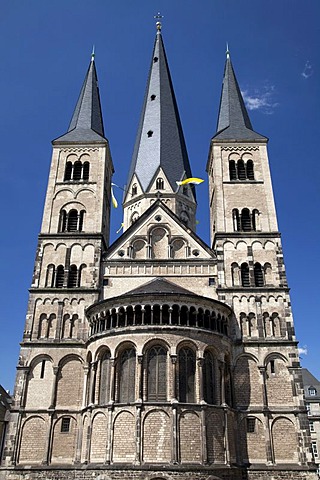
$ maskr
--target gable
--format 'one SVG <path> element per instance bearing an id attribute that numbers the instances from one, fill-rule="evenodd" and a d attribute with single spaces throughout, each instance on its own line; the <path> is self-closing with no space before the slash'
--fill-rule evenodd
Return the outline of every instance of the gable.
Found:
<path id="1" fill-rule="evenodd" d="M 165 206 L 163 202 L 158 200 L 127 230 L 123 233 L 119 239 L 111 245 L 105 256 L 105 260 L 131 259 L 136 260 L 190 260 L 192 259 L 205 260 L 215 259 L 214 252 L 195 234 L 188 228 Z"/>

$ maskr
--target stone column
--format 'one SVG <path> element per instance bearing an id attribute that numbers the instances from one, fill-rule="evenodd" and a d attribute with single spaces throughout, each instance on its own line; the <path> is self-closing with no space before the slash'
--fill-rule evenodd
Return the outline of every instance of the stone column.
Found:
<path id="1" fill-rule="evenodd" d="M 90 381 L 89 400 L 89 405 L 95 403 L 95 392 L 96 378 L 97 362 L 91 362 L 91 370 Z"/>
<path id="2" fill-rule="evenodd" d="M 116 364 L 116 360 L 115 358 L 111 358 L 110 361 L 110 386 L 109 399 L 109 403 L 114 403 L 115 399 L 115 376 Z"/>
<path id="3" fill-rule="evenodd" d="M 220 379 L 221 380 L 220 385 L 220 395 L 221 405 L 225 405 L 225 365 L 223 362 L 219 361 Z"/>
<path id="4" fill-rule="evenodd" d="M 201 423 L 202 451 L 202 462 L 204 465 L 208 464 L 207 445 L 206 425 L 206 406 L 202 406 L 201 409 Z"/>
<path id="5" fill-rule="evenodd" d="M 87 365 L 83 367 L 84 373 L 84 378 L 83 391 L 82 404 L 82 408 L 86 408 L 85 407 L 87 404 L 87 394 L 88 382 L 89 366 Z"/>
<path id="6" fill-rule="evenodd" d="M 143 355 L 139 355 L 137 356 L 138 362 L 138 402 L 142 402 L 143 400 Z"/>
<path id="7" fill-rule="evenodd" d="M 17 370 L 21 372 L 22 382 L 22 386 L 20 396 L 20 407 L 25 407 L 26 401 L 27 390 L 28 376 L 30 369 L 29 367 L 23 367 L 19 366 L 18 365 Z"/>
<path id="8" fill-rule="evenodd" d="M 225 461 L 226 465 L 230 465 L 230 454 L 229 439 L 228 432 L 229 428 L 228 421 L 228 409 L 226 408 L 224 408 L 224 434 L 225 454 Z"/>
<path id="9" fill-rule="evenodd" d="M 136 412 L 136 446 L 135 459 L 134 463 L 137 465 L 141 465 L 141 446 L 142 442 L 141 427 L 141 404 L 137 405 Z"/>
<path id="10" fill-rule="evenodd" d="M 106 454 L 105 464 L 109 464 L 111 463 L 112 455 L 111 447 L 112 443 L 112 416 L 113 406 L 111 405 L 109 406 L 108 407 L 108 416 L 107 437 Z"/>
<path id="11" fill-rule="evenodd" d="M 53 435 L 53 425 L 54 415 L 52 410 L 51 412 L 49 412 L 48 422 L 47 435 L 45 449 L 45 457 L 42 462 L 42 464 L 47 465 L 49 465 L 50 461 L 51 454 L 51 450 Z"/>
<path id="12" fill-rule="evenodd" d="M 204 401 L 204 395 L 203 376 L 203 372 L 204 358 L 198 358 L 197 361 L 198 370 L 199 386 L 199 399 L 200 403 L 203 403 Z"/>
<path id="13" fill-rule="evenodd" d="M 172 368 L 171 372 L 172 374 L 171 393 L 171 399 L 177 401 L 176 382 L 176 369 L 177 359 L 177 355 L 173 354 L 175 355 L 171 355 L 171 362 Z"/>
<path id="14" fill-rule="evenodd" d="M 53 367 L 54 378 L 53 381 L 51 395 L 51 403 L 49 408 L 52 409 L 54 409 L 56 405 L 56 397 L 58 384 L 59 376 L 59 367 Z"/>
<path id="15" fill-rule="evenodd" d="M 63 317 L 63 312 L 64 302 L 59 300 L 58 305 L 57 320 L 55 336 L 56 339 L 62 338 Z"/>
<path id="16" fill-rule="evenodd" d="M 174 464 L 178 464 L 178 446 L 179 442 L 178 435 L 178 424 L 177 405 L 173 403 L 172 408 L 172 459 L 172 463 Z"/>
<path id="17" fill-rule="evenodd" d="M 263 403 L 264 407 L 267 407 L 268 405 L 267 391 L 266 380 L 266 367 L 258 367 L 262 378 L 262 385 Z"/>

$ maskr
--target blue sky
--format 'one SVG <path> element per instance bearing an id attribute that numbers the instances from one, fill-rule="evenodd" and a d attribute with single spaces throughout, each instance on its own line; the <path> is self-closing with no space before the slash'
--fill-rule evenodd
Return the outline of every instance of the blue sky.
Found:
<path id="1" fill-rule="evenodd" d="M 30 285 L 51 156 L 51 140 L 66 132 L 89 62 L 92 45 L 96 46 L 96 58 L 106 135 L 109 139 L 115 168 L 114 183 L 124 184 L 130 163 L 147 77 L 155 34 L 155 15 L 159 10 L 163 15 L 163 35 L 191 163 L 194 176 L 204 177 L 210 139 L 215 132 L 227 41 L 238 80 L 245 97 L 254 129 L 270 138 L 269 155 L 279 222 L 292 301 L 297 336 L 302 350 L 302 364 L 320 379 L 320 320 L 318 310 L 319 286 L 319 167 L 318 152 L 320 99 L 319 82 L 319 27 L 320 5 L 318 0 L 269 0 L 192 0 L 148 0 L 107 2 L 103 0 L 28 0 L 2 0 L 0 20 L 0 55 L 2 66 L 0 78 L 0 130 L 1 134 L 0 183 L 2 229 L 1 242 L 1 291 L 0 382 L 6 389 L 12 389 L 26 311 L 28 291 Z M 209 238 L 207 181 L 198 188 L 198 233 L 206 242 Z M 111 239 L 115 240 L 122 214 L 119 209 L 112 212 Z"/>

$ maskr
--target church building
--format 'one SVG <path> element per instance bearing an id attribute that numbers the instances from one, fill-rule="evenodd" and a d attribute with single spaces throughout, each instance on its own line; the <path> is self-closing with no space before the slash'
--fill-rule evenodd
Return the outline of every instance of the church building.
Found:
<path id="1" fill-rule="evenodd" d="M 196 235 L 196 187 L 190 165 L 159 22 L 158 23 L 143 107 L 123 200 L 123 230 L 114 243 L 109 243 L 110 211 L 114 202 L 112 179 L 114 167 L 103 123 L 95 60 L 93 55 L 67 132 L 53 141 L 52 159 L 25 325 L 18 364 L 13 402 L 2 448 L 0 480 L 61 480 L 66 479 L 97 480 L 254 480 L 316 480 L 316 469 L 312 459 L 308 418 L 304 402 L 302 378 L 268 161 L 267 138 L 254 130 L 242 97 L 230 56 L 227 52 L 216 132 L 210 141 L 207 165 L 203 158 L 202 169 L 208 173 L 211 241 L 209 246 Z"/>

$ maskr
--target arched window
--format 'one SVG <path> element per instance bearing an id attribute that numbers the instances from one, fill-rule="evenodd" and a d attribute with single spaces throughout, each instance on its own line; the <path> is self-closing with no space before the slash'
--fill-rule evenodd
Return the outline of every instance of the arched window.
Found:
<path id="1" fill-rule="evenodd" d="M 165 349 L 161 346 L 155 346 L 150 349 L 148 353 L 147 366 L 147 382 L 148 390 L 147 388 L 148 401 L 165 401 L 167 397 L 166 387 L 167 379 L 167 353 Z"/>
<path id="2" fill-rule="evenodd" d="M 131 217 L 131 224 L 135 223 L 138 219 L 139 217 L 139 216 L 138 212 L 134 212 Z"/>
<path id="3" fill-rule="evenodd" d="M 259 211 L 256 209 L 255 208 L 252 212 L 252 228 L 254 231 L 258 230 L 259 216 Z"/>
<path id="4" fill-rule="evenodd" d="M 89 179 L 90 163 L 87 161 L 83 163 L 83 180 L 88 181 Z"/>
<path id="5" fill-rule="evenodd" d="M 73 168 L 72 162 L 68 161 L 66 164 L 65 168 L 64 181 L 70 181 L 72 176 L 72 166 Z"/>
<path id="6" fill-rule="evenodd" d="M 66 231 L 67 219 L 67 214 L 65 210 L 61 210 L 60 215 L 59 222 L 59 226 L 58 231 L 60 232 L 64 232 Z"/>
<path id="7" fill-rule="evenodd" d="M 246 165 L 247 175 L 247 179 L 250 180 L 254 180 L 254 167 L 253 162 L 252 160 L 248 160 Z"/>
<path id="8" fill-rule="evenodd" d="M 254 266 L 254 275 L 255 285 L 256 287 L 260 287 L 264 286 L 264 279 L 262 267 L 260 263 L 255 263 Z"/>
<path id="9" fill-rule="evenodd" d="M 81 264 L 81 266 L 79 268 L 77 282 L 77 286 L 80 287 L 83 280 L 83 272 L 86 267 L 86 264 Z"/>
<path id="10" fill-rule="evenodd" d="M 231 265 L 232 284 L 234 286 L 238 286 L 240 285 L 239 272 L 239 267 L 237 263 L 235 262 L 234 261 Z"/>
<path id="11" fill-rule="evenodd" d="M 77 161 L 74 163 L 73 172 L 73 180 L 77 180 L 76 181 L 81 179 L 82 171 L 82 165 L 81 161 Z"/>
<path id="12" fill-rule="evenodd" d="M 246 180 L 246 172 L 244 162 L 243 160 L 238 160 L 237 165 L 237 167 L 238 179 L 242 181 Z"/>
<path id="13" fill-rule="evenodd" d="M 195 403 L 195 370 L 196 364 L 195 355 L 193 351 L 189 348 L 182 348 L 179 352 L 179 366 L 178 364 L 179 372 L 179 401 L 186 403 Z"/>
<path id="14" fill-rule="evenodd" d="M 237 209 L 233 209 L 232 212 L 233 221 L 233 225 L 234 231 L 239 231 L 241 230 L 240 219 L 239 210 Z"/>
<path id="15" fill-rule="evenodd" d="M 119 403 L 129 403 L 135 401 L 135 384 L 136 362 L 136 358 L 135 349 L 131 348 L 124 351 L 121 355 L 119 365 Z"/>
<path id="16" fill-rule="evenodd" d="M 78 273 L 76 265 L 71 265 L 69 269 L 68 281 L 68 285 L 67 283 L 68 288 L 74 288 L 78 286 L 77 281 Z"/>
<path id="17" fill-rule="evenodd" d="M 203 385 L 204 399 L 207 403 L 211 404 L 215 404 L 215 383 L 214 358 L 210 352 L 205 352 L 204 356 L 203 371 Z"/>
<path id="18" fill-rule="evenodd" d="M 249 267 L 247 263 L 243 263 L 241 266 L 241 285 L 244 287 L 250 287 L 250 282 Z"/>
<path id="19" fill-rule="evenodd" d="M 164 188 L 164 183 L 163 179 L 159 177 L 158 179 L 157 177 L 156 184 L 156 189 L 159 190 L 163 190 Z"/>
<path id="20" fill-rule="evenodd" d="M 47 266 L 46 278 L 45 285 L 47 287 L 53 287 L 54 285 L 55 267 L 53 264 L 51 264 Z"/>
<path id="21" fill-rule="evenodd" d="M 64 267 L 63 265 L 59 265 L 56 270 L 55 287 L 57 288 L 61 288 L 63 287 L 64 279 Z"/>
<path id="22" fill-rule="evenodd" d="M 233 180 L 237 180 L 237 176 L 236 165 L 234 160 L 230 160 L 229 163 L 229 177 L 231 181 Z"/>
<path id="23" fill-rule="evenodd" d="M 110 399 L 110 381 L 111 361 L 111 357 L 110 352 L 105 352 L 101 359 L 100 364 L 100 381 L 99 404 L 103 405 L 107 404 Z"/>
<path id="24" fill-rule="evenodd" d="M 137 184 L 133 184 L 132 187 L 132 193 L 131 191 L 132 196 L 138 195 L 137 194 Z"/>
<path id="25" fill-rule="evenodd" d="M 251 223 L 251 217 L 249 209 L 245 208 L 243 208 L 241 214 L 241 230 L 244 231 L 250 231 L 252 230 Z"/>
<path id="26" fill-rule="evenodd" d="M 78 230 L 78 214 L 77 210 L 73 209 L 71 210 L 70 211 L 68 215 L 67 227 L 67 231 L 69 232 L 74 232 Z"/>

